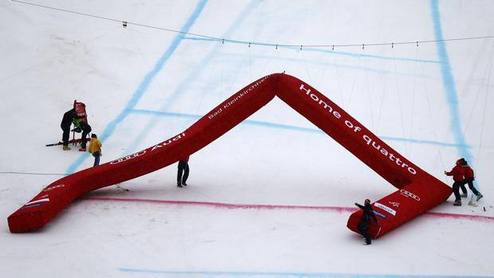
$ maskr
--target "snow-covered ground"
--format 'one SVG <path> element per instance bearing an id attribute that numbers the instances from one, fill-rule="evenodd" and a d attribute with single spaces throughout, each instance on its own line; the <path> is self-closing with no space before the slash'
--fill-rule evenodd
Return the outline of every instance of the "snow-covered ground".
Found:
<path id="1" fill-rule="evenodd" d="M 38 0 L 30 2 L 8 1 L 0 2 L 0 55 L 0 124 L 3 128 L 0 150 L 0 215 L 3 219 L 0 230 L 0 277 L 390 277 L 415 275 L 429 277 L 494 277 L 494 244 L 493 169 L 494 134 L 492 130 L 494 78 L 493 73 L 494 39 L 442 41 L 446 39 L 494 35 L 494 1 L 403 1 L 382 0 L 238 1 Z M 345 227 L 354 202 L 378 199 L 396 190 L 324 133 L 283 103 L 276 99 L 231 131 L 191 157 L 189 187 L 182 189 L 175 187 L 176 164 L 122 184 L 128 192 L 114 186 L 97 190 L 75 203 L 38 233 L 10 234 L 6 218 L 56 178 L 92 166 L 92 157 L 74 150 L 67 152 L 43 145 L 61 140 L 60 119 L 75 99 L 85 102 L 92 130 L 103 139 L 102 163 L 158 143 L 184 130 L 206 112 L 250 82 L 267 74 L 286 71 L 318 89 L 410 160 L 449 185 L 452 180 L 442 174 L 460 157 L 467 157 L 476 171 L 476 184 L 485 197 L 477 206 L 454 207 L 451 200 L 365 247 L 361 238 Z M 183 33 L 192 33 L 239 41 L 224 43 Z M 257 43 L 303 45 L 295 47 L 262 46 Z M 338 46 L 311 48 L 315 43 Z M 397 43 L 377 46 L 365 45 L 382 42 Z M 124 29 L 121 20 L 130 22 Z M 358 44 L 348 48 L 341 44 Z"/>

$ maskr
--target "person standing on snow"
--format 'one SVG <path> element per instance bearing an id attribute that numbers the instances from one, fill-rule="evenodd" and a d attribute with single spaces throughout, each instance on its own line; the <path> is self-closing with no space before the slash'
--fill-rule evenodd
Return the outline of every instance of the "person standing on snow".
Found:
<path id="1" fill-rule="evenodd" d="M 102 145 L 100 141 L 98 140 L 97 135 L 93 133 L 91 136 L 91 141 L 90 139 L 89 147 L 88 151 L 92 154 L 95 159 L 94 162 L 93 167 L 98 166 L 100 161 L 101 153 L 101 149 Z"/>
<path id="2" fill-rule="evenodd" d="M 188 163 L 189 159 L 189 156 L 187 156 L 185 157 L 179 161 L 178 165 L 177 180 L 177 187 L 187 186 L 186 182 L 188 178 L 189 174 L 189 167 Z"/>
<path id="3" fill-rule="evenodd" d="M 463 188 L 467 183 L 472 192 L 476 195 L 476 201 L 478 201 L 484 196 L 474 187 L 473 182 L 475 180 L 474 176 L 474 172 L 472 168 L 468 165 L 467 161 L 463 158 L 461 159 L 460 160 L 461 166 L 463 170 L 464 174 L 464 179 L 462 184 Z"/>
<path id="4" fill-rule="evenodd" d="M 75 108 L 70 110 L 64 113 L 61 123 L 61 128 L 63 131 L 62 139 L 63 145 L 63 150 L 70 150 L 70 147 L 68 147 L 68 144 L 70 132 L 70 128 L 72 124 L 73 119 L 77 116 L 75 112 Z"/>
<path id="5" fill-rule="evenodd" d="M 464 176 L 464 171 L 461 164 L 461 159 L 460 159 L 456 161 L 456 164 L 451 171 L 444 171 L 444 174 L 448 176 L 453 176 L 454 183 L 453 183 L 452 187 L 455 198 L 454 206 L 461 206 L 461 197 L 459 191 L 460 187 L 462 186 L 465 179 Z"/>
<path id="6" fill-rule="evenodd" d="M 365 244 L 370 246 L 371 242 L 371 238 L 368 232 L 369 224 L 370 226 L 370 221 L 372 220 L 376 223 L 377 223 L 377 219 L 372 208 L 371 203 L 369 199 L 365 199 L 364 204 L 363 206 L 357 203 L 355 203 L 356 206 L 363 210 L 363 212 L 362 216 L 358 225 L 358 230 L 361 235 L 365 238 Z"/>
<path id="7" fill-rule="evenodd" d="M 82 131 L 81 146 L 80 151 L 86 151 L 86 138 L 91 130 L 90 126 L 87 122 L 87 118 L 85 110 L 85 104 L 75 101 L 72 109 L 64 113 L 60 126 L 63 131 L 62 138 L 63 146 L 63 150 L 71 150 L 68 146 L 71 125 L 74 124 L 75 128 L 72 130 L 78 133 Z"/>

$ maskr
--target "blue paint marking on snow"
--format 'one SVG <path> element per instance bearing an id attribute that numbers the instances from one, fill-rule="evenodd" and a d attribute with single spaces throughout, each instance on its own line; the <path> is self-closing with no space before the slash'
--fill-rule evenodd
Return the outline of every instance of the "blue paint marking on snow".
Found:
<path id="1" fill-rule="evenodd" d="M 176 98 L 184 93 L 186 89 L 199 76 L 201 72 L 205 70 L 210 62 L 215 56 L 219 48 L 215 48 L 214 50 L 209 53 L 202 59 L 197 64 L 198 66 L 194 67 L 184 79 L 180 83 L 174 91 L 168 98 L 160 108 L 159 110 L 163 111 L 167 111 Z M 237 17 L 235 21 L 231 25 L 223 35 L 223 37 L 229 37 L 243 22 L 243 21 L 248 18 L 248 15 L 262 2 L 254 0 L 249 3 L 242 11 Z M 126 148 L 126 153 L 133 152 L 142 141 L 144 137 L 155 124 L 155 120 L 151 119 L 148 123 L 135 138 L 131 144 Z"/>
<path id="2" fill-rule="evenodd" d="M 146 269 L 124 268 L 117 268 L 121 272 L 139 274 L 149 274 L 154 276 L 157 275 L 163 277 L 208 277 L 212 278 L 217 277 L 283 277 L 301 278 L 303 277 L 310 278 L 351 278 L 355 277 L 370 278 L 390 278 L 394 277 L 401 278 L 416 278 L 420 277 L 429 278 L 458 278 L 462 277 L 467 278 L 492 278 L 494 276 L 456 275 L 427 275 L 419 274 L 415 275 L 397 274 L 380 274 L 334 273 L 328 272 L 314 273 L 292 272 L 239 272 L 233 271 L 229 272 L 217 271 L 171 271 Z"/>
<path id="3" fill-rule="evenodd" d="M 463 146 L 459 146 L 459 144 L 453 143 L 447 143 L 438 141 L 428 140 L 422 140 L 410 138 L 391 137 L 389 136 L 380 136 L 378 137 L 384 140 L 395 141 L 399 141 L 412 143 L 421 144 L 434 145 L 446 147 L 452 147 L 459 148 L 457 147 L 471 148 L 471 146 L 467 145 Z"/>
<path id="4" fill-rule="evenodd" d="M 324 134 L 324 132 L 319 129 L 300 127 L 297 126 L 280 124 L 262 121 L 250 120 L 246 120 L 240 123 L 241 124 L 259 126 L 276 129 L 280 129 L 303 132 L 316 133 Z M 164 112 L 148 110 L 139 109 L 135 109 L 130 111 L 131 113 L 156 116 L 163 117 L 173 117 L 196 120 L 200 119 L 200 118 L 204 116 L 193 114 L 180 113 L 168 112 Z M 421 144 L 435 145 L 445 147 L 459 147 L 458 144 L 448 143 L 429 140 L 424 140 L 405 138 L 382 136 L 379 137 L 384 140 L 398 141 Z M 462 146 L 460 147 L 470 148 L 470 146 Z"/>
<path id="5" fill-rule="evenodd" d="M 439 4 L 439 0 L 431 0 L 431 13 L 434 29 L 435 38 L 437 41 L 436 46 L 440 62 L 440 67 L 442 75 L 443 83 L 449 105 L 450 117 L 450 124 L 452 133 L 457 144 L 457 149 L 459 156 L 464 157 L 471 165 L 473 162 L 473 156 L 469 149 L 465 147 L 467 144 L 461 126 L 456 86 L 443 36 L 440 18 Z"/>
<path id="6" fill-rule="evenodd" d="M 349 52 L 327 49 L 306 47 L 301 51 L 313 52 L 317 52 L 335 55 L 346 56 L 360 58 L 366 58 L 384 60 L 388 60 L 410 62 L 429 63 L 436 64 L 440 64 L 441 62 L 436 60 L 418 59 L 409 58 L 405 57 L 393 57 L 377 55 L 358 53 Z M 219 42 L 219 40 L 215 39 L 195 37 L 185 37 L 184 39 L 190 40 Z M 279 48 L 291 49 L 296 50 L 300 50 L 300 46 L 276 46 Z M 261 43 L 251 43 L 252 45 L 256 45 L 270 47 L 277 47 L 273 44 Z M 248 42 L 232 40 L 228 40 L 229 43 L 244 44 L 248 45 Z"/>
<path id="7" fill-rule="evenodd" d="M 115 119 L 108 124 L 100 135 L 101 141 L 104 141 L 112 135 L 119 123 L 121 123 L 128 115 L 130 110 L 134 108 L 145 93 L 154 79 L 164 67 L 166 63 L 173 54 L 183 40 L 184 34 L 188 32 L 203 10 L 208 0 L 200 0 L 197 4 L 194 10 L 180 30 L 166 50 L 161 56 L 150 71 L 146 75 L 132 95 L 125 107 Z M 89 156 L 86 152 L 70 165 L 66 171 L 67 174 L 73 173 L 83 162 Z"/>

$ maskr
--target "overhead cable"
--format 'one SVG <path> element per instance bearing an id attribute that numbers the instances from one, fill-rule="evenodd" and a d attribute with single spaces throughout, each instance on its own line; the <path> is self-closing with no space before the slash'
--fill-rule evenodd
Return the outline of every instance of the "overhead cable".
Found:
<path id="1" fill-rule="evenodd" d="M 60 173 L 50 173 L 38 172 L 20 171 L 0 171 L 0 174 L 6 174 L 23 175 L 38 175 L 55 176 L 65 176 L 68 174 Z"/>
<path id="2" fill-rule="evenodd" d="M 363 51 L 365 47 L 380 46 L 390 46 L 393 48 L 398 45 L 407 45 L 414 44 L 418 47 L 420 44 L 424 44 L 442 42 L 448 42 L 474 40 L 490 39 L 494 39 L 494 35 L 475 36 L 443 39 L 437 40 L 416 40 L 392 42 L 366 43 L 351 43 L 343 44 L 339 43 L 319 44 L 305 44 L 301 43 L 297 44 L 288 44 L 265 42 L 248 41 L 223 38 L 207 35 L 181 31 L 175 29 L 156 26 L 125 20 L 106 17 L 72 10 L 54 7 L 35 3 L 18 0 L 10 0 L 13 2 L 61 12 L 99 19 L 114 22 L 121 24 L 125 28 L 128 26 L 134 26 L 186 35 L 196 39 L 200 39 L 220 42 L 223 44 L 227 43 L 236 44 L 244 44 L 250 47 L 253 45 L 275 47 L 275 49 L 282 48 L 298 48 L 299 50 L 303 50 L 303 48 L 328 48 L 332 50 L 336 48 L 355 47 L 360 47 Z"/>

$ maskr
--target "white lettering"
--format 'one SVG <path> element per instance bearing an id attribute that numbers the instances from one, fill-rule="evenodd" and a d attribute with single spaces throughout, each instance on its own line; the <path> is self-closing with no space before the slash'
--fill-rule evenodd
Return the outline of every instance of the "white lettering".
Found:
<path id="1" fill-rule="evenodd" d="M 380 203 L 376 202 L 375 201 L 374 206 L 379 208 L 389 213 L 394 216 L 396 215 L 396 210 L 390 208 Z"/>
<path id="2" fill-rule="evenodd" d="M 217 116 L 224 111 L 223 110 L 223 109 L 227 109 L 234 104 L 243 97 L 250 93 L 254 90 L 260 86 L 260 84 L 264 82 L 269 76 L 267 76 L 260 80 L 259 80 L 246 89 L 240 92 L 233 96 L 223 104 L 223 106 L 214 111 L 208 115 L 208 119 L 212 119 Z"/>
<path id="3" fill-rule="evenodd" d="M 341 114 L 337 111 L 334 111 L 333 114 L 337 119 L 340 119 L 341 118 Z"/>
<path id="4" fill-rule="evenodd" d="M 213 114 L 208 115 L 208 118 L 211 119 L 215 117 L 222 112 L 222 108 L 220 106 L 220 108 L 212 113 Z"/>
<path id="5" fill-rule="evenodd" d="M 151 148 L 151 151 L 153 151 L 159 148 L 165 147 L 166 146 L 173 142 L 175 142 L 185 137 L 185 133 L 182 133 L 178 135 L 161 143 L 156 145 Z"/>
<path id="6" fill-rule="evenodd" d="M 388 203 L 395 207 L 399 207 L 400 205 L 400 203 L 399 202 L 389 201 Z"/>
<path id="7" fill-rule="evenodd" d="M 50 200 L 49 198 L 46 198 L 42 199 L 31 201 L 25 204 L 24 206 L 30 206 L 39 204 L 49 202 Z"/>
<path id="8" fill-rule="evenodd" d="M 333 108 L 327 104 L 327 103 L 322 100 L 320 100 L 319 103 L 321 105 L 330 112 L 333 112 Z"/>
<path id="9" fill-rule="evenodd" d="M 307 89 L 305 88 L 303 82 L 300 87 L 300 91 L 301 90 L 305 91 L 307 95 L 309 95 L 311 90 L 309 89 Z"/>
<path id="10" fill-rule="evenodd" d="M 394 162 L 397 166 L 401 166 L 401 168 L 406 168 L 408 172 L 414 175 L 418 174 L 417 173 L 415 169 L 402 161 L 401 159 L 394 154 L 385 149 L 381 147 L 379 143 L 375 141 L 367 135 L 365 133 L 362 137 L 364 141 L 367 145 L 371 145 L 372 147 L 378 151 L 383 155 L 387 157 L 390 161 Z"/>
<path id="11" fill-rule="evenodd" d="M 389 159 L 394 162 L 396 161 L 392 159 L 395 158 L 394 154 L 390 153 L 389 155 Z"/>
<path id="12" fill-rule="evenodd" d="M 368 145 L 371 143 L 372 139 L 366 135 L 364 133 L 363 138 L 364 140 L 367 144 Z"/>
<path id="13" fill-rule="evenodd" d="M 320 105 L 326 110 L 333 116 L 337 119 L 341 119 L 342 116 L 341 113 L 333 109 L 334 108 L 325 101 L 321 99 L 321 97 L 314 93 L 311 93 L 311 89 L 304 87 L 306 86 L 302 83 L 299 88 L 299 90 L 303 92 L 308 96 L 314 101 L 318 103 Z"/>
<path id="14" fill-rule="evenodd" d="M 110 162 L 110 164 L 117 164 L 125 161 L 130 160 L 137 157 L 141 156 L 146 153 L 146 150 L 143 150 L 143 151 L 126 156 Z"/>
<path id="15" fill-rule="evenodd" d="M 396 163 L 399 167 L 401 162 L 402 162 L 399 157 L 396 157 Z"/>

